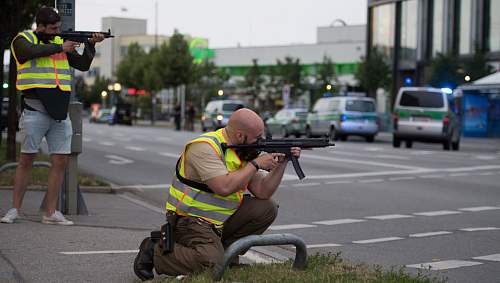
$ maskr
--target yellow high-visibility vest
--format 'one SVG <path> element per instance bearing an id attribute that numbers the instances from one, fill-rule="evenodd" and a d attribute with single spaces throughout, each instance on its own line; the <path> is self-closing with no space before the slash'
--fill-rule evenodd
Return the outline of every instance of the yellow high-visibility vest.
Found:
<path id="1" fill-rule="evenodd" d="M 221 196 L 211 192 L 207 192 L 187 185 L 181 182 L 174 172 L 172 183 L 169 188 L 169 193 L 166 204 L 166 209 L 175 212 L 180 215 L 187 216 L 200 217 L 214 224 L 220 228 L 223 224 L 230 216 L 234 214 L 240 205 L 243 199 L 243 194 L 246 189 L 246 186 L 238 191 L 227 196 Z M 227 143 L 222 133 L 223 128 L 216 131 L 204 134 L 187 143 L 177 165 L 180 176 L 185 177 L 185 159 L 187 147 L 192 143 L 203 142 L 210 144 L 219 157 L 224 163 L 229 172 L 235 171 L 241 168 L 247 163 L 241 161 L 233 149 L 227 149 L 225 153 L 220 144 Z"/>
<path id="2" fill-rule="evenodd" d="M 37 88 L 53 88 L 58 87 L 63 91 L 71 91 L 71 82 L 72 78 L 69 63 L 65 52 L 56 53 L 49 56 L 36 58 L 33 59 L 21 64 L 18 60 L 13 47 L 14 40 L 19 36 L 26 38 L 31 44 L 45 44 L 39 41 L 33 31 L 26 31 L 18 34 L 11 43 L 11 51 L 16 61 L 17 67 L 17 75 L 16 88 L 19 90 L 23 90 Z M 62 44 L 63 40 L 57 36 L 49 43 Z"/>

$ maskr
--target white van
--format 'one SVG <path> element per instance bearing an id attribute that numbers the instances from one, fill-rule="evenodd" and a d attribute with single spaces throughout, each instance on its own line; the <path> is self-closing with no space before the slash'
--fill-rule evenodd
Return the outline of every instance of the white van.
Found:
<path id="1" fill-rule="evenodd" d="M 206 106 L 201 118 L 201 128 L 204 133 L 208 130 L 216 130 L 226 126 L 229 119 L 233 112 L 237 110 L 245 107 L 244 101 L 236 100 L 215 100 L 209 102 Z"/>

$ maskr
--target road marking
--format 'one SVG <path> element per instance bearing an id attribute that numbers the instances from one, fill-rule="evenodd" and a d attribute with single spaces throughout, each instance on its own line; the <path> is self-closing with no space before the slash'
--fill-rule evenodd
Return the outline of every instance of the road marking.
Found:
<path id="1" fill-rule="evenodd" d="M 325 184 L 344 184 L 353 183 L 353 181 L 332 181 L 328 182 L 325 182 Z"/>
<path id="2" fill-rule="evenodd" d="M 435 211 L 425 212 L 413 213 L 414 215 L 423 216 L 439 216 L 444 215 L 459 214 L 462 212 L 458 211 L 442 210 L 440 211 Z"/>
<path id="3" fill-rule="evenodd" d="M 395 159 L 400 160 L 411 160 L 410 158 L 402 156 L 389 155 L 383 154 L 378 154 L 380 155 L 375 155 L 376 158 Z"/>
<path id="4" fill-rule="evenodd" d="M 424 263 L 407 265 L 405 267 L 422 269 L 441 270 L 450 269 L 463 267 L 479 265 L 483 263 L 470 261 L 456 260 L 447 260 L 445 261 L 441 261 Z"/>
<path id="5" fill-rule="evenodd" d="M 126 194 L 118 194 L 118 196 L 131 202 L 148 209 L 155 212 L 159 213 L 163 215 L 165 214 L 165 209 L 157 207 L 145 202 L 130 196 Z"/>
<path id="6" fill-rule="evenodd" d="M 269 230 L 282 230 L 295 229 L 310 228 L 317 227 L 316 225 L 304 224 L 291 224 L 287 225 L 273 225 L 269 227 Z"/>
<path id="7" fill-rule="evenodd" d="M 65 252 L 59 252 L 60 254 L 69 255 L 83 255 L 102 254 L 116 254 L 133 253 L 137 253 L 140 251 L 138 250 L 104 250 L 102 251 L 85 251 Z"/>
<path id="8" fill-rule="evenodd" d="M 130 150 L 135 151 L 145 151 L 145 149 L 140 147 L 131 146 L 128 146 L 124 148 Z"/>
<path id="9" fill-rule="evenodd" d="M 322 221 L 312 222 L 313 224 L 328 225 L 335 225 L 346 224 L 355 223 L 364 222 L 367 220 L 359 219 L 337 219 L 333 220 L 326 220 Z"/>
<path id="10" fill-rule="evenodd" d="M 359 164 L 375 166 L 388 167 L 396 168 L 401 169 L 417 170 L 426 169 L 420 167 L 408 166 L 390 163 L 386 163 L 370 161 L 365 161 L 349 159 L 337 158 L 328 157 L 324 156 L 320 156 L 308 154 L 301 154 L 301 158 L 305 158 L 321 160 L 327 161 L 340 162 Z"/>
<path id="11" fill-rule="evenodd" d="M 461 176 L 468 176 L 471 174 L 469 173 L 452 173 L 448 175 L 452 177 Z"/>
<path id="12" fill-rule="evenodd" d="M 500 230 L 500 228 L 496 227 L 471 227 L 469 228 L 463 228 L 458 230 L 468 232 L 485 231 Z"/>
<path id="13" fill-rule="evenodd" d="M 419 151 L 412 152 L 411 155 L 429 155 L 435 153 L 432 151 L 419 150 Z"/>
<path id="14" fill-rule="evenodd" d="M 111 159 L 107 162 L 111 164 L 120 165 L 129 164 L 134 162 L 133 160 L 127 159 L 126 158 L 115 155 L 105 155 L 106 158 Z"/>
<path id="15" fill-rule="evenodd" d="M 384 220 L 397 219 L 406 218 L 410 218 L 415 217 L 411 215 L 393 214 L 386 214 L 388 215 L 384 215 L 372 216 L 365 217 L 363 218 L 369 219 Z"/>
<path id="16" fill-rule="evenodd" d="M 394 177 L 388 179 L 391 181 L 407 180 L 411 180 L 417 178 L 415 177 L 406 176 L 404 177 Z"/>
<path id="17" fill-rule="evenodd" d="M 466 211 L 475 212 L 479 211 L 496 210 L 500 210 L 500 207 L 486 206 L 481 206 L 477 207 L 472 207 L 464 208 L 460 208 L 457 210 Z"/>
<path id="18" fill-rule="evenodd" d="M 90 142 L 93 140 L 89 138 L 84 138 L 86 137 L 82 138 L 82 141 L 85 142 Z"/>
<path id="19" fill-rule="evenodd" d="M 370 157 L 390 159 L 407 160 L 411 160 L 411 158 L 407 157 L 394 155 L 384 154 L 380 154 L 367 156 L 367 154 L 361 154 L 349 152 L 342 152 L 336 151 L 331 154 L 340 155 L 351 157 L 361 157 L 363 158 Z"/>
<path id="20" fill-rule="evenodd" d="M 306 245 L 307 248 L 315 248 L 332 247 L 339 247 L 343 245 L 339 244 L 331 243 L 328 243 L 324 244 L 316 244 Z"/>
<path id="21" fill-rule="evenodd" d="M 444 175 L 437 174 L 434 174 L 430 175 L 424 175 L 418 177 L 420 178 L 442 178 L 446 176 Z"/>
<path id="22" fill-rule="evenodd" d="M 109 146 L 113 146 L 116 144 L 112 142 L 99 142 L 100 145 Z"/>
<path id="23" fill-rule="evenodd" d="M 477 257 L 473 257 L 473 259 L 479 260 L 496 261 L 500 261 L 500 254 L 493 254 L 491 255 L 481 256 Z"/>
<path id="24" fill-rule="evenodd" d="M 452 232 L 446 231 L 436 231 L 436 232 L 418 233 L 414 234 L 410 234 L 409 237 L 413 237 L 417 238 L 422 237 L 427 237 L 441 235 L 452 234 Z"/>
<path id="25" fill-rule="evenodd" d="M 376 151 L 382 151 L 383 149 L 379 147 L 367 147 L 363 149 L 366 151 L 373 151 L 371 152 Z"/>
<path id="26" fill-rule="evenodd" d="M 484 155 L 479 155 L 474 157 L 477 159 L 482 160 L 493 160 L 497 158 L 496 156 Z"/>
<path id="27" fill-rule="evenodd" d="M 477 174 L 483 176 L 495 175 L 495 172 L 484 172 L 482 173 Z"/>
<path id="28" fill-rule="evenodd" d="M 320 183 L 301 183 L 299 184 L 295 184 L 291 186 L 293 187 L 302 187 L 317 186 L 322 184 Z"/>
<path id="29" fill-rule="evenodd" d="M 163 156 L 170 157 L 178 159 L 180 157 L 180 153 L 176 153 L 164 152 L 160 152 L 162 153 L 158 153 Z"/>
<path id="30" fill-rule="evenodd" d="M 386 237 L 384 238 L 380 238 L 370 239 L 364 240 L 352 241 L 352 243 L 359 244 L 364 244 L 377 243 L 390 241 L 401 240 L 405 238 L 397 237 Z"/>
<path id="31" fill-rule="evenodd" d="M 369 179 L 365 180 L 360 180 L 357 182 L 362 183 L 375 183 L 382 182 L 385 180 L 383 179 Z"/>
<path id="32" fill-rule="evenodd" d="M 491 170 L 500 169 L 500 165 L 487 165 L 483 166 L 479 166 L 463 167 L 452 168 L 444 169 L 433 169 L 433 171 L 449 172 L 453 172 L 472 171 L 487 170 Z"/>

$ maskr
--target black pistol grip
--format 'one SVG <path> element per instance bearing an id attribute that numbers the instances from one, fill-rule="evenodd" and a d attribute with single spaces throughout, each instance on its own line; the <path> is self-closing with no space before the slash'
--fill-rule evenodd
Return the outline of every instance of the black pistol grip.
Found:
<path id="1" fill-rule="evenodd" d="M 298 158 L 292 155 L 291 158 L 292 163 L 295 171 L 300 180 L 304 179 L 305 177 L 305 175 L 299 163 Z"/>

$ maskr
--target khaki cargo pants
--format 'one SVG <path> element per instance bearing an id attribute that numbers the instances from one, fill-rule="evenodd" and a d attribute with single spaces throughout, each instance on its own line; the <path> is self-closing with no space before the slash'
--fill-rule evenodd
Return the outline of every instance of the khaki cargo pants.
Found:
<path id="1" fill-rule="evenodd" d="M 196 218 L 188 217 L 182 217 L 178 219 L 175 231 L 176 242 L 173 251 L 167 255 L 162 255 L 158 244 L 155 245 L 154 260 L 154 266 L 157 273 L 174 276 L 195 273 L 211 267 L 222 260 L 225 248 L 229 247 L 232 243 L 241 238 L 250 235 L 257 235 L 261 234 L 270 226 L 277 216 L 278 207 L 274 201 L 270 200 L 262 200 L 246 195 L 245 196 L 240 208 L 225 222 L 221 237 L 213 227 L 213 226 Z"/>

